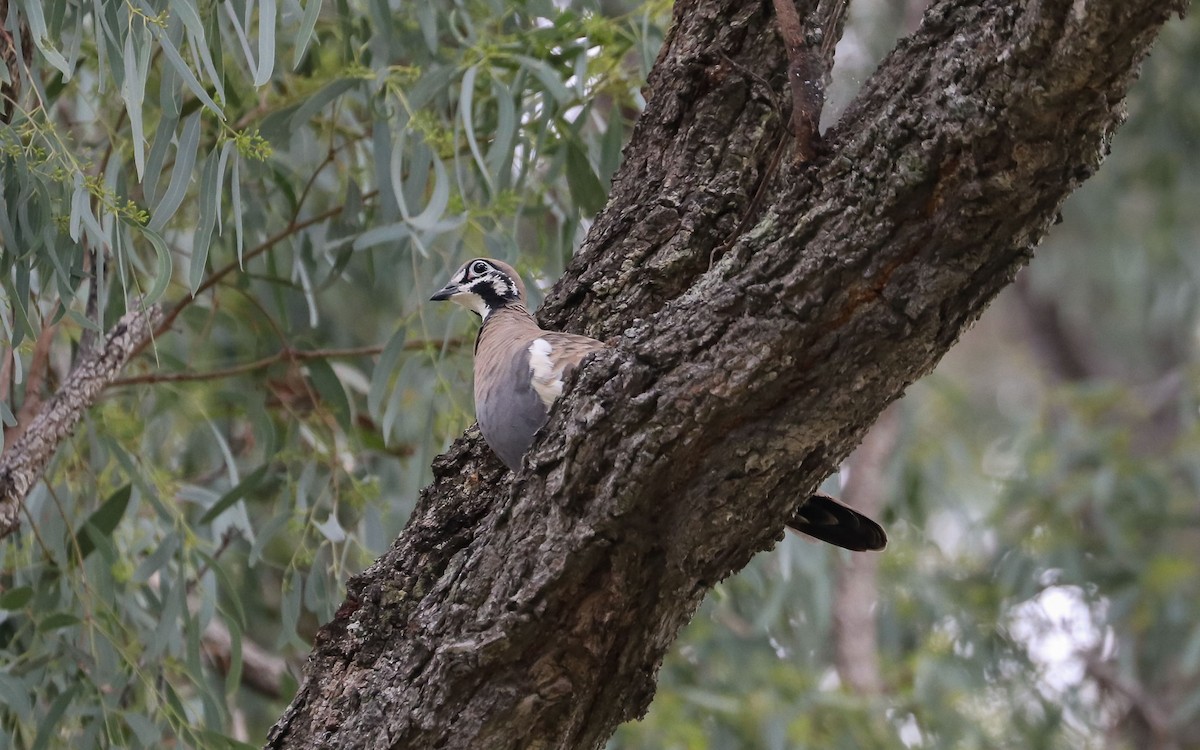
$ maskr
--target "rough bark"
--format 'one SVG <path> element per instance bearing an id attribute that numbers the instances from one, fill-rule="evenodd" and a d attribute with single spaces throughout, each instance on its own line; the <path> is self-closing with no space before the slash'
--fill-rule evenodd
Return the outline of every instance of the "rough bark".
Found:
<path id="1" fill-rule="evenodd" d="M 785 90 L 783 53 L 767 3 L 691 0 L 677 4 L 676 21 L 650 78 L 646 106 L 606 209 L 540 315 L 552 327 L 598 335 L 618 346 L 586 363 L 518 477 L 510 480 L 472 432 L 440 458 L 409 526 L 386 555 L 349 583 L 346 603 L 318 635 L 303 687 L 271 733 L 268 747 L 599 748 L 617 724 L 646 711 L 663 654 L 709 588 L 780 538 L 787 512 L 842 460 L 885 406 L 934 364 L 1029 257 L 1069 192 L 1096 169 L 1121 116 L 1121 102 L 1138 63 L 1178 1 L 956 0 L 934 4 L 917 33 L 898 44 L 806 166 L 785 158 L 765 186 L 758 185 L 785 125 L 771 97 Z"/>
<path id="2" fill-rule="evenodd" d="M 114 379 L 136 348 L 140 346 L 161 317 L 161 309 L 156 305 L 129 312 L 118 321 L 97 350 L 84 352 L 61 388 L 41 409 L 21 435 L 0 457 L 0 540 L 10 534 L 19 526 L 21 505 L 29 491 L 39 479 L 60 443 L 69 436 L 100 394 Z"/>

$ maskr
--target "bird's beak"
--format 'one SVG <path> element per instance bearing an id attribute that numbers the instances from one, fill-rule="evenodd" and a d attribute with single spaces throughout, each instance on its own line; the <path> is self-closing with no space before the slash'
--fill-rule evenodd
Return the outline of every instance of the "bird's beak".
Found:
<path id="1" fill-rule="evenodd" d="M 429 299 L 432 301 L 440 301 L 447 300 L 454 296 L 459 290 L 457 285 L 452 282 L 448 284 L 436 293 Z"/>

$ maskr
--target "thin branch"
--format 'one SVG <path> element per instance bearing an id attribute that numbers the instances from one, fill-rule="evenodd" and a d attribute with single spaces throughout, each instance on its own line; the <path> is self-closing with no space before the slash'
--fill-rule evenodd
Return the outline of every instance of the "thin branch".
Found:
<path id="1" fill-rule="evenodd" d="M 383 348 L 379 346 L 369 346 L 350 349 L 331 349 L 300 351 L 284 349 L 272 355 L 240 365 L 203 372 L 153 373 L 118 379 L 113 382 L 113 386 L 124 386 L 173 382 L 201 382 L 222 379 L 261 370 L 283 360 L 299 360 L 326 359 L 378 354 Z"/>
<path id="2" fill-rule="evenodd" d="M 779 28 L 789 60 L 787 71 L 792 103 L 790 127 L 797 144 L 796 161 L 803 164 L 814 159 L 820 138 L 819 126 L 825 100 L 825 89 L 834 62 L 835 48 L 842 35 L 849 0 L 819 0 L 814 7 L 809 3 L 803 14 L 798 12 L 793 0 L 773 0 Z"/>
<path id="3" fill-rule="evenodd" d="M 281 657 L 272 654 L 249 638 L 243 637 L 241 643 L 241 684 L 269 698 L 280 698 L 283 690 L 283 678 L 288 672 L 287 662 Z M 227 674 L 232 664 L 232 638 L 228 627 L 220 618 L 212 618 L 201 635 L 202 646 L 206 656 L 222 674 Z"/>
<path id="4" fill-rule="evenodd" d="M 144 344 L 161 315 L 161 309 L 155 305 L 126 313 L 108 334 L 102 346 L 84 355 L 68 376 L 62 387 L 32 421 L 24 435 L 0 456 L 0 539 L 18 528 L 20 508 L 28 492 L 41 477 L 46 466 L 61 442 L 72 433 L 79 421 L 132 355 Z"/>
<path id="5" fill-rule="evenodd" d="M 789 61 L 787 72 L 792 101 L 792 111 L 790 125 L 797 146 L 796 157 L 799 162 L 809 162 L 816 157 L 816 143 L 819 138 L 819 121 L 824 99 L 823 77 L 820 60 L 815 58 L 806 41 L 802 22 L 793 0 L 773 0 L 779 27 Z"/>
<path id="6" fill-rule="evenodd" d="M 134 351 L 133 355 L 140 354 L 151 340 L 168 332 L 176 319 L 198 297 L 220 282 L 226 276 L 244 266 L 245 263 L 269 250 L 277 244 L 299 231 L 337 216 L 344 210 L 344 206 L 336 206 L 301 221 L 292 221 L 287 226 L 246 253 L 238 260 L 234 260 L 212 273 L 193 293 L 182 298 L 169 309 L 156 327 L 152 337 L 144 342 Z M 373 190 L 363 194 L 363 202 L 373 199 L 378 194 L 378 190 Z"/>
<path id="7" fill-rule="evenodd" d="M 100 293 L 103 280 L 101 272 L 102 266 L 100 259 L 101 249 L 91 248 L 88 243 L 83 242 L 83 252 L 84 274 L 90 277 L 85 313 L 87 320 L 101 321 L 100 312 Z M 89 327 L 82 330 L 77 351 L 80 356 L 91 352 L 99 332 Z"/>
<path id="8" fill-rule="evenodd" d="M 817 11 L 820 19 L 822 73 L 824 78 L 828 76 L 833 66 L 836 47 L 842 36 L 849 4 L 849 0 L 825 0 L 819 4 Z"/>
<path id="9" fill-rule="evenodd" d="M 1111 664 L 1103 659 L 1097 651 L 1093 650 L 1083 654 L 1086 674 L 1105 692 L 1119 696 L 1125 700 L 1130 711 L 1139 717 L 1149 731 L 1154 740 L 1153 748 L 1177 748 L 1178 746 L 1173 740 L 1172 723 L 1170 711 L 1136 679 L 1122 674 Z"/>
<path id="10" fill-rule="evenodd" d="M 803 21 L 792 0 L 773 0 L 778 25 L 789 60 L 787 69 L 792 105 L 789 127 L 797 145 L 796 160 L 799 164 L 811 161 L 816 155 L 816 147 L 820 140 L 819 125 L 825 98 L 825 89 L 834 60 L 834 50 L 842 34 L 849 0 L 821 0 L 815 9 L 806 9 Z M 709 253 L 709 268 L 735 244 L 758 217 L 764 196 L 777 175 L 787 143 L 786 137 L 778 142 L 766 167 L 759 176 L 754 192 L 734 230 L 723 243 L 714 247 Z M 733 68 L 770 92 L 772 87 L 759 75 L 721 52 L 722 59 Z M 808 42 L 809 37 L 820 39 L 819 56 L 814 55 L 815 45 Z M 776 109 L 774 96 L 767 98 Z M 805 34 L 806 25 L 811 33 Z"/>
<path id="11" fill-rule="evenodd" d="M 383 351 L 385 345 L 369 345 L 367 346 L 333 349 L 299 350 L 285 348 L 272 355 L 239 365 L 202 372 L 152 373 L 116 379 L 112 382 L 112 386 L 126 386 L 172 382 L 193 382 L 217 380 L 257 371 L 286 360 L 295 362 L 322 359 L 338 359 L 377 355 Z M 443 343 L 421 339 L 404 343 L 403 350 L 410 351 L 439 346 Z M 465 344 L 465 339 L 455 338 L 444 342 L 448 348 L 458 348 Z"/>

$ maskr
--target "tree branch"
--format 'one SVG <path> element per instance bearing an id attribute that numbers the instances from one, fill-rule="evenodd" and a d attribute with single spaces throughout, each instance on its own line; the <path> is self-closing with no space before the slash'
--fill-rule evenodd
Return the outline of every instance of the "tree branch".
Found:
<path id="1" fill-rule="evenodd" d="M 1086 674 L 1098 685 L 1102 692 L 1113 696 L 1125 704 L 1126 710 L 1138 718 L 1149 736 L 1149 747 L 1155 750 L 1176 750 L 1182 746 L 1174 740 L 1173 724 L 1171 713 L 1159 700 L 1134 678 L 1122 674 L 1094 649 L 1081 654 L 1084 661 Z"/>
<path id="2" fill-rule="evenodd" d="M 282 692 L 285 677 L 288 672 L 287 662 L 283 658 L 271 653 L 249 638 L 243 637 L 241 644 L 241 684 L 269 698 L 279 698 Z M 213 618 L 207 625 L 201 635 L 202 646 L 206 655 L 223 675 L 227 675 L 233 660 L 232 636 L 227 625 L 218 618 Z"/>
<path id="3" fill-rule="evenodd" d="M 120 319 L 97 350 L 84 354 L 68 376 L 62 387 L 31 422 L 22 437 L 0 456 L 0 540 L 18 528 L 21 504 L 29 491 L 41 477 L 45 467 L 62 441 L 72 433 L 84 413 L 90 408 L 104 388 L 112 381 L 134 351 L 142 345 L 162 315 L 157 305 L 130 311 Z"/>
<path id="4" fill-rule="evenodd" d="M 778 83 L 786 66 L 769 10 L 733 0 L 684 0 L 647 84 L 647 108 L 633 135 L 608 205 L 540 316 L 551 327 L 611 338 L 618 348 L 595 355 L 554 409 L 544 434 L 512 482 L 473 432 L 433 464 L 435 477 L 393 549 L 348 584 L 348 600 L 318 635 L 304 685 L 268 737 L 268 747 L 599 748 L 617 724 L 642 714 L 654 693 L 656 666 L 709 588 L 780 538 L 785 518 L 845 456 L 886 405 L 935 364 L 1030 256 L 1069 192 L 1097 168 L 1137 65 L 1177 2 L 1143 0 L 1109 3 L 943 0 L 927 13 L 922 27 L 891 54 L 826 138 L 827 152 L 802 169 L 783 167 L 769 185 L 762 214 L 709 269 L 709 256 L 738 225 L 786 125 L 725 59 Z"/>
<path id="5" fill-rule="evenodd" d="M 788 58 L 787 74 L 792 104 L 790 127 L 796 143 L 796 160 L 800 163 L 812 161 L 817 155 L 816 148 L 820 138 L 819 127 L 829 75 L 833 67 L 836 44 L 841 37 L 849 0 L 822 0 L 806 10 L 803 23 L 793 0 L 773 0 L 779 28 Z"/>
<path id="6" fill-rule="evenodd" d="M 816 157 L 816 142 L 819 137 L 819 120 L 824 101 L 823 74 L 820 60 L 815 59 L 814 51 L 806 42 L 802 23 L 793 0 L 774 0 L 778 24 L 788 59 L 787 74 L 792 104 L 790 125 L 796 144 L 796 158 L 804 163 Z"/>
<path id="7" fill-rule="evenodd" d="M 285 348 L 274 354 L 249 362 L 224 368 L 198 372 L 150 373 L 114 379 L 112 386 L 124 386 L 170 382 L 192 382 L 218 380 L 265 369 L 281 361 L 301 362 L 310 360 L 351 358 L 361 356 L 372 356 L 381 353 L 386 345 L 368 345 L 359 347 L 304 350 Z M 435 347 L 459 348 L 465 344 L 465 339 L 453 338 L 446 341 L 413 340 L 405 342 L 402 348 L 405 352 Z"/>

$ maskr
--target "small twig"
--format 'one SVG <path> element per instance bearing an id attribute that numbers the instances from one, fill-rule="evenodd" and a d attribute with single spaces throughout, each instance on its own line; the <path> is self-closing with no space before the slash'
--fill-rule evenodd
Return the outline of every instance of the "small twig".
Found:
<path id="1" fill-rule="evenodd" d="M 328 152 L 325 158 L 313 171 L 301 192 L 300 196 L 296 203 L 296 207 L 291 219 L 292 225 L 296 222 L 310 191 L 321 173 L 327 166 L 334 163 L 337 152 L 337 150 L 331 147 Z"/>
<path id="2" fill-rule="evenodd" d="M 43 407 L 30 424 L 24 435 L 0 456 L 0 539 L 11 533 L 19 526 L 20 508 L 29 491 L 41 477 L 47 464 L 62 441 L 73 432 L 79 421 L 136 350 L 144 344 L 161 315 L 161 309 L 156 305 L 127 312 L 107 335 L 102 346 L 84 355 L 68 376 L 62 387 Z"/>
<path id="3" fill-rule="evenodd" d="M 244 364 L 202 372 L 156 373 L 121 378 L 113 381 L 112 386 L 125 386 L 174 382 L 201 382 L 222 379 L 261 370 L 284 360 L 298 360 L 325 359 L 378 354 L 383 348 L 379 346 L 369 346 L 346 350 L 323 350 L 297 351 L 286 349 L 281 350 L 275 354 Z"/>
<path id="4" fill-rule="evenodd" d="M 196 572 L 186 586 L 186 592 L 189 596 L 193 594 L 195 588 L 203 577 L 209 572 L 212 563 L 218 561 L 229 548 L 238 533 L 234 525 L 226 529 L 216 550 L 206 559 L 204 563 Z"/>
<path id="5" fill-rule="evenodd" d="M 101 274 L 101 264 L 99 255 L 103 250 L 91 248 L 84 242 L 84 272 L 91 275 L 85 313 L 87 320 L 100 321 L 99 303 L 100 291 L 103 280 Z M 92 352 L 98 333 L 91 328 L 84 328 L 81 334 L 78 348 L 79 356 Z"/>
<path id="6" fill-rule="evenodd" d="M 709 269 L 711 269 L 718 258 L 726 253 L 743 236 L 757 216 L 771 180 L 778 170 L 787 142 L 785 138 L 780 140 L 776 146 L 769 162 L 759 179 L 755 190 L 735 229 L 724 242 L 711 250 L 709 256 Z"/>
<path id="7" fill-rule="evenodd" d="M 718 51 L 718 53 L 724 63 L 743 76 L 749 79 L 761 89 L 761 96 L 771 107 L 774 112 L 783 120 L 784 115 L 774 89 L 768 81 L 760 74 L 730 57 L 724 50 Z M 753 86 L 750 91 L 753 95 Z"/>

